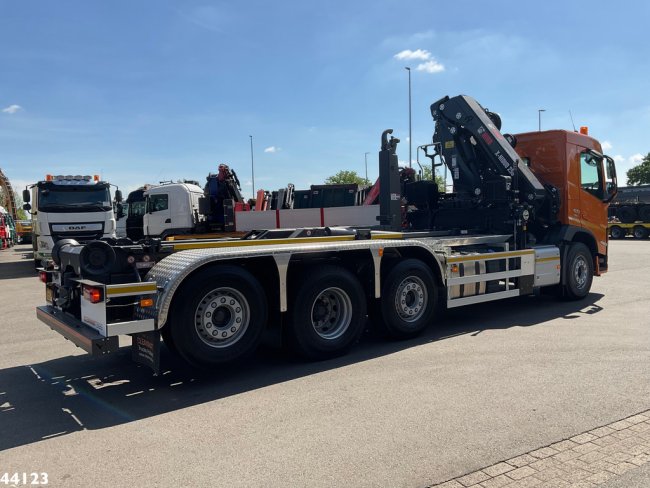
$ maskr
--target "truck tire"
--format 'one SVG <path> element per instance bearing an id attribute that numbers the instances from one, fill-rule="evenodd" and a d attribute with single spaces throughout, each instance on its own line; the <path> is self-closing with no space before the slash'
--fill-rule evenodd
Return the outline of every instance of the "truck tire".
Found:
<path id="1" fill-rule="evenodd" d="M 637 219 L 637 212 L 636 208 L 628 205 L 624 206 L 618 207 L 616 214 L 620 221 L 624 223 L 634 223 Z"/>
<path id="2" fill-rule="evenodd" d="M 396 265 L 387 275 L 382 286 L 381 311 L 381 321 L 387 333 L 392 337 L 398 339 L 405 339 L 414 337 L 421 333 L 432 321 L 436 306 L 437 294 L 437 288 L 434 275 L 428 266 L 420 260 L 414 259 L 408 259 Z"/>
<path id="3" fill-rule="evenodd" d="M 587 296 L 590 290 L 593 279 L 594 267 L 592 254 L 589 249 L 585 244 L 578 242 L 570 243 L 567 254 L 564 273 L 563 293 L 563 297 L 569 300 L 578 300 Z"/>
<path id="4" fill-rule="evenodd" d="M 639 212 L 639 219 L 644 222 L 650 222 L 650 205 L 644 205 L 639 208 L 638 214 Z"/>
<path id="5" fill-rule="evenodd" d="M 345 354 L 359 338 L 364 329 L 366 318 L 366 301 L 364 291 L 357 278 L 346 269 L 338 266 L 324 266 L 308 273 L 306 278 L 295 291 L 289 313 L 289 322 L 285 334 L 286 341 L 296 353 L 309 360 L 321 360 Z"/>
<path id="6" fill-rule="evenodd" d="M 168 322 L 160 331 L 160 334 L 166 347 L 174 354 L 179 355 L 178 350 L 175 345 L 172 338 L 171 333 L 171 326 Z"/>
<path id="7" fill-rule="evenodd" d="M 633 229 L 632 233 L 635 239 L 646 239 L 648 236 L 648 231 L 645 227 L 641 226 L 635 226 Z"/>
<path id="8" fill-rule="evenodd" d="M 620 226 L 614 225 L 610 228 L 610 237 L 613 239 L 621 239 L 625 237 L 625 231 Z"/>
<path id="9" fill-rule="evenodd" d="M 258 345 L 267 322 L 268 312 L 266 296 L 262 287 L 252 274 L 241 268 L 229 265 L 209 267 L 191 277 L 175 298 L 169 321 L 164 328 L 169 327 L 169 339 L 180 356 L 193 366 L 208 368 L 240 360 L 253 353 Z"/>

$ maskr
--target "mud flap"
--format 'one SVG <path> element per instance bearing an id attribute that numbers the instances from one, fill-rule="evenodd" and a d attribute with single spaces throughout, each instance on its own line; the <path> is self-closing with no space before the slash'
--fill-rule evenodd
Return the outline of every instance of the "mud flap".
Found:
<path id="1" fill-rule="evenodd" d="M 156 376 L 159 374 L 160 366 L 160 333 L 157 329 L 153 331 L 150 331 L 138 333 L 132 335 L 132 360 L 135 362 L 151 368 Z"/>

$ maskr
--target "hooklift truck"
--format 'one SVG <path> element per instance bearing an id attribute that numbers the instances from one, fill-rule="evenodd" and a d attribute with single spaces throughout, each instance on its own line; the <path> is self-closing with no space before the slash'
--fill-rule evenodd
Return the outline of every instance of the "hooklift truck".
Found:
<path id="1" fill-rule="evenodd" d="M 41 271 L 41 280 L 46 283 L 46 305 L 37 308 L 37 318 L 91 354 L 103 356 L 118 349 L 118 335 L 132 335 L 132 358 L 158 371 L 160 334 L 168 347 L 192 365 L 210 368 L 243 358 L 254 351 L 266 326 L 280 324 L 285 341 L 297 352 L 308 359 L 322 359 L 345 353 L 360 337 L 369 309 L 394 338 L 411 338 L 438 319 L 439 304 L 451 308 L 534 293 L 550 288 L 566 299 L 579 300 L 588 294 L 594 277 L 607 271 L 607 205 L 617 192 L 614 160 L 602 154 L 600 143 L 587 135 L 559 130 L 503 136 L 499 117 L 468 96 L 444 97 L 431 106 L 434 125 L 432 165 L 447 164 L 453 179 L 454 193 L 439 194 L 436 182 L 401 179 L 396 150 L 399 140 L 384 131 L 379 156 L 381 188 L 378 229 L 328 228 L 281 229 L 254 231 L 239 239 L 171 241 L 145 240 L 139 242 L 98 240 L 83 245 L 67 238 L 56 243 L 52 254 L 53 264 Z"/>

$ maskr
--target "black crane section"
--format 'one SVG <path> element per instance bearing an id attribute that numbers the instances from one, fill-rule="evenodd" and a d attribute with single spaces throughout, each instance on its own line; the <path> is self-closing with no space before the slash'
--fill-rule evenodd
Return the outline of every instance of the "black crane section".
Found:
<path id="1" fill-rule="evenodd" d="M 432 140 L 435 149 L 433 154 L 425 153 L 435 166 L 437 157 L 449 168 L 453 182 L 453 193 L 441 193 L 434 181 L 417 181 L 408 174 L 409 168 L 399 168 L 399 180 L 396 165 L 395 144 L 389 144 L 386 136 L 389 131 L 383 133 L 380 157 L 380 177 L 383 195 L 380 220 L 384 228 L 397 229 L 401 220 L 402 228 L 457 233 L 467 232 L 512 234 L 515 247 L 524 247 L 538 230 L 555 224 L 560 203 L 558 190 L 550 185 L 543 185 L 515 151 L 516 137 L 500 133 L 501 121 L 499 115 L 485 109 L 471 97 L 461 96 L 445 97 L 431 105 L 431 112 L 436 124 Z M 393 195 L 397 193 L 398 184 L 402 198 L 402 218 L 398 218 Z"/>

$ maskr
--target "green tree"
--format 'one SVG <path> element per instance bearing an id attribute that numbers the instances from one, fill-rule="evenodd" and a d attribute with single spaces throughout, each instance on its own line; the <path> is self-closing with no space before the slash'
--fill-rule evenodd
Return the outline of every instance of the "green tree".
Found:
<path id="1" fill-rule="evenodd" d="M 29 217 L 26 211 L 22 209 L 23 201 L 20 194 L 16 192 L 14 192 L 17 216 L 17 220 L 28 220 Z M 9 205 L 6 197 L 4 193 L 4 188 L 0 188 L 0 205 L 8 209 Z"/>
<path id="2" fill-rule="evenodd" d="M 357 184 L 363 186 L 370 185 L 370 181 L 358 175 L 357 171 L 350 171 L 342 170 L 332 176 L 330 176 L 325 180 L 325 184 Z"/>
<path id="3" fill-rule="evenodd" d="M 648 153 L 642 160 L 640 164 L 634 167 L 627 171 L 627 184 L 631 185 L 650 184 L 650 153 Z"/>
<path id="4" fill-rule="evenodd" d="M 24 202 L 20 193 L 14 191 L 15 197 L 16 209 L 18 220 L 29 220 L 29 216 L 27 212 L 22 208 L 24 203 Z"/>
<path id="5" fill-rule="evenodd" d="M 423 169 L 422 180 L 433 180 L 433 174 L 432 167 L 424 164 Z M 445 192 L 445 181 L 441 175 L 435 175 L 435 181 L 437 184 L 440 192 Z"/>

